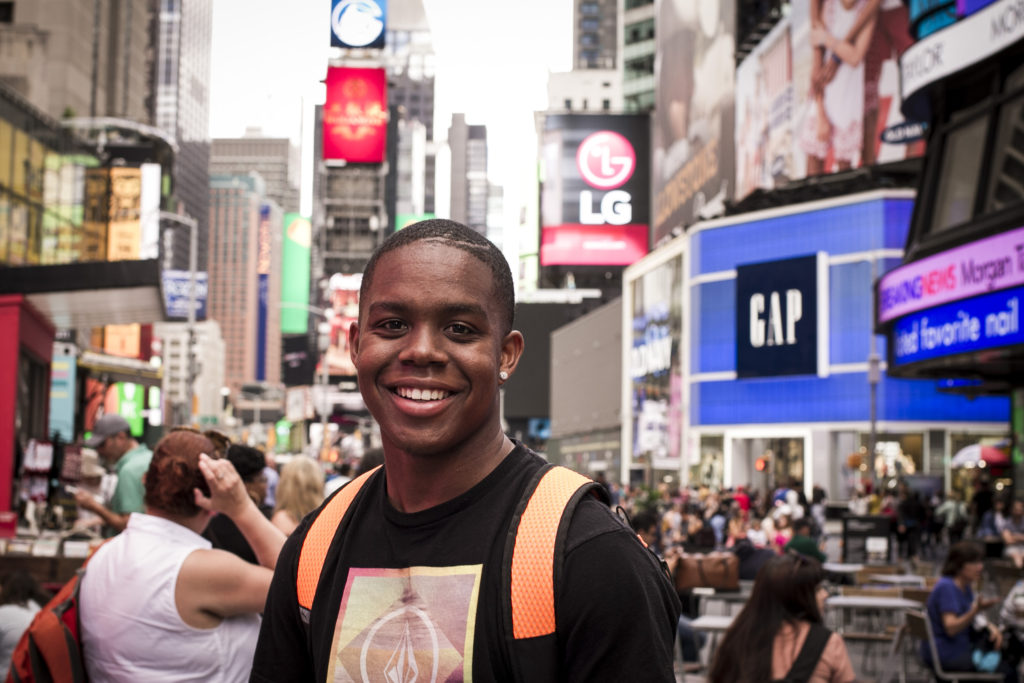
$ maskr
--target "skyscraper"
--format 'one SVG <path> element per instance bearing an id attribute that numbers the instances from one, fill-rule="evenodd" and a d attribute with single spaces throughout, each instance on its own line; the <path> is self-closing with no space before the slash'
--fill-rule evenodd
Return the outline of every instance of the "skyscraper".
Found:
<path id="1" fill-rule="evenodd" d="M 267 202 L 265 183 L 257 173 L 245 175 L 212 175 L 210 179 L 211 229 L 209 268 L 208 317 L 219 322 L 227 354 L 224 365 L 225 385 L 237 393 L 244 384 L 259 382 L 275 384 L 280 381 L 280 339 L 279 298 L 268 295 L 280 291 L 280 250 L 272 248 L 271 226 L 281 226 L 280 208 Z"/>
<path id="2" fill-rule="evenodd" d="M 159 5 L 153 22 L 156 29 L 153 44 L 156 56 L 154 68 L 155 97 L 150 100 L 152 107 L 150 115 L 155 126 L 167 132 L 176 141 L 178 149 L 173 170 L 173 194 L 180 204 L 176 208 L 198 220 L 198 270 L 207 270 L 209 223 L 209 173 L 210 151 L 209 124 L 209 89 L 211 68 L 212 20 L 212 0 L 152 0 Z M 175 261 L 188 252 L 175 243 Z"/>
<path id="3" fill-rule="evenodd" d="M 452 220 L 465 224 L 486 235 L 488 211 L 487 146 L 487 131 L 484 125 L 467 125 L 464 113 L 454 113 L 448 133 L 448 144 L 451 154 L 451 196 L 450 213 Z"/>
<path id="4" fill-rule="evenodd" d="M 615 69 L 619 67 L 618 51 L 620 39 L 618 34 L 619 18 L 618 0 L 574 0 L 573 26 L 574 30 L 573 51 L 573 69 Z"/>
<path id="5" fill-rule="evenodd" d="M 254 170 L 265 180 L 267 197 L 278 204 L 285 213 L 299 211 L 299 174 L 300 168 L 299 149 L 287 138 L 273 138 L 261 137 L 257 131 L 247 131 L 246 136 L 241 138 L 220 138 L 211 140 L 210 174 L 243 174 Z"/>

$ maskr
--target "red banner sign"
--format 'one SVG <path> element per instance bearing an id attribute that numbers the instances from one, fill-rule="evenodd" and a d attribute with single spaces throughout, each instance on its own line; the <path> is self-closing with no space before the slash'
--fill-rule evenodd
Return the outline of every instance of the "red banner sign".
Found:
<path id="1" fill-rule="evenodd" d="M 386 99 L 386 74 L 383 68 L 363 68 L 329 67 L 326 82 L 326 102 L 323 112 L 323 159 L 328 160 L 341 160 L 354 163 L 380 163 L 384 160 L 387 122 L 388 118 Z"/>

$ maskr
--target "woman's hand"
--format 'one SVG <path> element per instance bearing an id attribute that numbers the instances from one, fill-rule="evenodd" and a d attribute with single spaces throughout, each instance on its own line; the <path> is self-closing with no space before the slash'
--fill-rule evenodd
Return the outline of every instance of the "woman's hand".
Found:
<path id="1" fill-rule="evenodd" d="M 1003 636 L 1001 631 L 993 624 L 989 623 L 988 628 L 991 639 L 993 643 L 993 650 L 1000 651 L 1002 647 Z"/>
<path id="2" fill-rule="evenodd" d="M 205 510 L 223 513 L 233 518 L 245 510 L 248 506 L 253 504 L 240 477 L 231 462 L 225 459 L 213 459 L 204 453 L 199 455 L 199 468 L 205 478 L 210 490 L 209 498 L 199 489 L 194 489 L 195 501 L 197 505 Z"/>
<path id="3" fill-rule="evenodd" d="M 820 26 L 816 26 L 810 29 L 810 40 L 812 45 L 816 47 L 823 47 L 830 50 L 830 44 L 832 41 L 832 36 L 827 30 Z"/>

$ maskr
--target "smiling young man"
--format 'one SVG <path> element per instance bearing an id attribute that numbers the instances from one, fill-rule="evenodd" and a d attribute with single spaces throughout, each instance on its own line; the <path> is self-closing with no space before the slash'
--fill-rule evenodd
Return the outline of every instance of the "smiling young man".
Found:
<path id="1" fill-rule="evenodd" d="M 313 518 L 304 520 L 283 549 L 267 603 L 252 675 L 253 681 L 514 680 L 523 670 L 504 619 L 510 600 L 503 564 L 509 527 L 525 492 L 545 465 L 544 460 L 501 432 L 499 387 L 513 375 L 525 343 L 514 327 L 514 287 L 506 260 L 493 244 L 463 225 L 444 219 L 415 224 L 390 237 L 369 260 L 362 282 L 359 319 L 350 332 L 350 347 L 364 401 L 380 426 L 386 465 L 362 484 L 341 524 L 331 528 L 311 610 L 300 607 L 297 585 L 308 572 L 298 564 Z M 601 500 L 587 495 L 572 511 L 554 587 L 555 645 L 551 661 L 533 680 L 598 681 L 673 681 L 673 641 L 679 607 L 675 592 L 656 559 Z"/>

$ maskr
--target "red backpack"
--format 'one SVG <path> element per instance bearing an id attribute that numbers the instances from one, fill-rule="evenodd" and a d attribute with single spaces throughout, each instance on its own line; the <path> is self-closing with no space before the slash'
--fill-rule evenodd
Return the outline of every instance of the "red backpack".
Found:
<path id="1" fill-rule="evenodd" d="M 6 683 L 86 683 L 88 679 L 86 674 L 80 639 L 80 623 L 78 609 L 79 586 L 87 560 L 76 573 L 36 615 L 14 649 Z"/>

